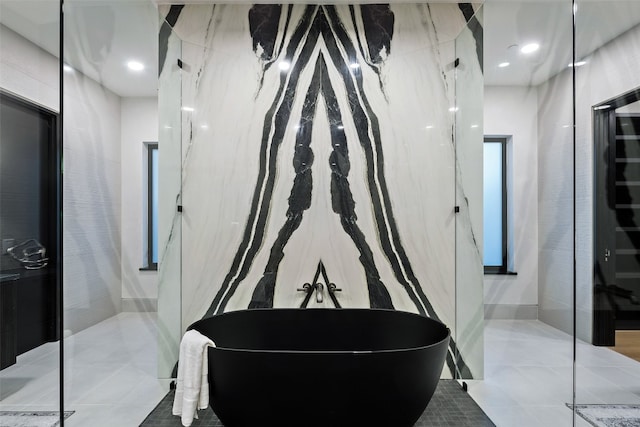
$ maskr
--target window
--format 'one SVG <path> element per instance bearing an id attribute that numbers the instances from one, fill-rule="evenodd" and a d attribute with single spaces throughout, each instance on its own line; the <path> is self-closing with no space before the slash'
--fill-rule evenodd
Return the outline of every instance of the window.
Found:
<path id="1" fill-rule="evenodd" d="M 502 274 L 507 274 L 507 196 L 506 173 L 507 169 L 506 156 L 507 138 L 485 137 L 484 144 L 483 183 L 484 189 L 483 198 L 484 213 L 483 217 L 484 235 L 484 267 L 485 273 Z"/>
<path id="2" fill-rule="evenodd" d="M 148 174 L 147 181 L 147 252 L 147 269 L 157 270 L 158 260 L 158 143 L 146 143 L 148 155 L 147 162 L 147 170 Z"/>

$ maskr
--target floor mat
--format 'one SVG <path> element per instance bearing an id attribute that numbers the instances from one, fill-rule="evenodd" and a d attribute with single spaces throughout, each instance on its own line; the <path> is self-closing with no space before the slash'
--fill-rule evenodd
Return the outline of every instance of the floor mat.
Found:
<path id="1" fill-rule="evenodd" d="M 427 408 L 415 425 L 417 427 L 496 427 L 493 423 L 467 393 L 463 391 L 456 380 L 441 380 Z M 140 427 L 181 427 L 180 417 L 171 415 L 174 391 L 170 391 L 143 422 Z M 192 427 L 225 427 L 210 408 L 199 412 L 199 419 L 193 422 Z"/>
<path id="2" fill-rule="evenodd" d="M 56 411 L 0 411 L 0 427 L 52 427 L 60 425 L 60 412 Z M 64 416 L 65 419 L 74 413 L 74 411 L 65 411 Z"/>
<path id="3" fill-rule="evenodd" d="M 588 404 L 583 405 L 576 405 L 575 407 L 578 414 L 592 425 L 598 427 L 640 427 L 640 405 L 624 405 L 620 404 L 616 405 L 610 404 Z"/>

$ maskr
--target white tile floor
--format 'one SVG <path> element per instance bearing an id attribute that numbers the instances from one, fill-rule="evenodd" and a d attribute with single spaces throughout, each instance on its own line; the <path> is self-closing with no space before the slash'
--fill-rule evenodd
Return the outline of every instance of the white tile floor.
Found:
<path id="1" fill-rule="evenodd" d="M 572 411 L 565 406 L 572 401 L 572 337 L 539 321 L 491 320 L 485 322 L 485 380 L 469 382 L 469 393 L 498 427 L 554 427 L 573 426 Z M 579 342 L 577 346 L 576 382 L 577 386 L 576 403 L 631 403 L 640 404 L 640 364 L 611 350 Z M 576 416 L 576 426 L 585 427 L 591 426 L 580 417 Z"/>
<path id="2" fill-rule="evenodd" d="M 157 361 L 156 324 L 155 313 L 122 313 L 65 339 L 65 409 L 76 412 L 64 422 L 67 427 L 114 427 L 138 426 L 168 391 L 168 381 L 157 380 Z M 18 357 L 18 363 L 0 372 L 0 410 L 59 410 L 59 356 L 58 343 L 48 343 Z"/>
<path id="3" fill-rule="evenodd" d="M 65 409 L 77 412 L 65 421 L 65 426 L 80 427 L 136 427 L 168 391 L 168 382 L 157 378 L 156 322 L 154 313 L 123 313 L 65 339 Z M 469 393 L 499 427 L 555 427 L 572 426 L 572 412 L 564 405 L 572 399 L 572 342 L 570 336 L 538 321 L 520 321 L 492 320 L 485 323 L 485 380 L 469 381 Z M 578 388 L 577 403 L 640 403 L 640 363 L 607 349 L 580 343 L 578 347 L 577 382 Z M 0 372 L 0 410 L 58 410 L 58 343 L 49 343 L 20 356 L 17 364 Z M 575 426 L 588 427 L 586 422 L 577 416 Z"/>

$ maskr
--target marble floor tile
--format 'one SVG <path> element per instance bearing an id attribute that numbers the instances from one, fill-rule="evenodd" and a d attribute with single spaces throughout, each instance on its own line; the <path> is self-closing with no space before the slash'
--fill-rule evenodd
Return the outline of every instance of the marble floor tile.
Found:
<path id="1" fill-rule="evenodd" d="M 169 381 L 157 379 L 157 354 L 155 314 L 147 313 L 121 313 L 92 327 L 65 338 L 65 388 L 65 409 L 76 412 L 64 422 L 66 426 L 87 427 L 137 426 L 169 390 Z M 59 343 L 48 343 L 18 357 L 18 363 L 0 372 L 0 410 L 40 410 L 59 411 Z"/>
<path id="2" fill-rule="evenodd" d="M 526 426 L 530 425 L 560 427 L 573 425 L 573 412 L 565 406 L 573 400 L 573 341 L 571 336 L 539 321 L 523 320 L 487 320 L 485 324 L 485 379 L 469 382 L 469 393 L 497 426 Z M 596 347 L 579 340 L 576 344 L 576 403 L 639 403 L 640 389 L 640 364 L 605 347 Z M 590 425 L 580 417 L 576 415 L 575 426 L 581 427 Z"/>

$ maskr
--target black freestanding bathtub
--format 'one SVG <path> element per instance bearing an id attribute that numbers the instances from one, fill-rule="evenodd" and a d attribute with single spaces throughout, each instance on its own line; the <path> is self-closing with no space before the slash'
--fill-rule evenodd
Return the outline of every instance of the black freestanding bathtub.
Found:
<path id="1" fill-rule="evenodd" d="M 225 313 L 198 321 L 189 327 L 211 338 L 218 346 L 209 350 L 210 405 L 226 427 L 315 426 L 319 427 L 358 426 L 400 427 L 413 425 L 424 411 L 436 388 L 444 363 L 450 335 L 448 328 L 441 323 L 419 315 L 399 311 L 370 309 L 258 309 Z"/>

